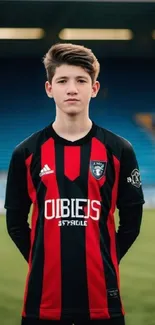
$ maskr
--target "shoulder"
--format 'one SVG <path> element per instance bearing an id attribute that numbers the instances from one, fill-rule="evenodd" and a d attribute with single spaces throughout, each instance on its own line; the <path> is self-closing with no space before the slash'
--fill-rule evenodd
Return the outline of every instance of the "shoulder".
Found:
<path id="1" fill-rule="evenodd" d="M 46 140 L 47 138 L 47 128 L 50 126 L 48 126 L 32 134 L 28 137 L 26 138 L 15 147 L 13 152 L 12 156 L 19 157 L 24 156 L 25 159 L 30 155 L 35 152 L 38 147 L 42 145 Z"/>
<path id="2" fill-rule="evenodd" d="M 118 152 L 118 155 L 122 153 L 124 150 L 127 151 L 133 150 L 132 144 L 126 139 L 125 138 L 120 136 L 120 135 L 114 133 L 109 130 L 99 126 L 97 126 L 97 138 L 102 142 L 105 144 L 106 148 L 117 154 Z"/>

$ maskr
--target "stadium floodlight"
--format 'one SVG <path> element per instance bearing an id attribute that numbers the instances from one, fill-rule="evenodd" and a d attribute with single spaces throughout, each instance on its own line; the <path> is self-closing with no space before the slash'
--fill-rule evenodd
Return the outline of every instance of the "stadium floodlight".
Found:
<path id="1" fill-rule="evenodd" d="M 62 29 L 59 34 L 59 38 L 63 40 L 125 40 L 131 40 L 133 37 L 133 33 L 131 30 L 127 29 L 85 29 L 79 28 L 81 29 L 64 28 L 66 29 Z"/>
<path id="2" fill-rule="evenodd" d="M 21 40 L 40 39 L 44 37 L 45 33 L 43 29 L 39 28 L 0 28 L 0 39 L 8 39 Z"/>
<path id="3" fill-rule="evenodd" d="M 154 41 L 155 39 L 155 30 L 152 31 L 152 37 Z"/>

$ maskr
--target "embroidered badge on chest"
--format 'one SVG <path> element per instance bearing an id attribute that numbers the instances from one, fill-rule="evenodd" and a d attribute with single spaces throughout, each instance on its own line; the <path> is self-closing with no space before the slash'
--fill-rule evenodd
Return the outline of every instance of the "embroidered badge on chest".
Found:
<path id="1" fill-rule="evenodd" d="M 103 161 L 91 161 L 90 164 L 90 168 L 91 172 L 95 179 L 99 180 L 105 175 L 107 162 Z"/>

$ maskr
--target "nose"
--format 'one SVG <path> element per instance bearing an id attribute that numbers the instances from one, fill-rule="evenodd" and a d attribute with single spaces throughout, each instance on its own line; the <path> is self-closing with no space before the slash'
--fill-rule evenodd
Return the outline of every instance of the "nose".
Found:
<path id="1" fill-rule="evenodd" d="M 74 95 L 78 93 L 78 92 L 75 82 L 72 81 L 68 83 L 67 91 L 67 95 Z"/>

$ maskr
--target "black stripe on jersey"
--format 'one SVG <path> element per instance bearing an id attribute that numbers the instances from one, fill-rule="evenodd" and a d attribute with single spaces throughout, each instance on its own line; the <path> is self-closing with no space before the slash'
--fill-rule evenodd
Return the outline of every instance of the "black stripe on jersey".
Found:
<path id="1" fill-rule="evenodd" d="M 103 203 L 101 212 L 102 216 L 100 219 L 100 223 L 99 224 L 101 237 L 100 238 L 100 245 L 101 249 L 105 275 L 105 279 L 107 291 L 108 306 L 110 317 L 112 317 L 116 316 L 115 313 L 115 309 L 118 316 L 118 313 L 119 309 L 121 314 L 121 302 L 118 288 L 116 271 L 115 271 L 110 254 L 110 238 L 107 225 L 108 216 L 111 208 L 112 196 L 112 191 L 115 180 L 115 171 L 114 167 L 113 158 L 111 153 L 107 148 L 107 160 L 108 158 L 106 173 L 106 181 L 100 190 Z M 115 297 L 111 297 L 109 293 L 109 291 L 114 289 L 118 290 L 118 294 L 117 298 Z"/>
<path id="2" fill-rule="evenodd" d="M 34 315 L 39 318 L 39 313 L 42 294 L 43 273 L 44 267 L 44 211 L 44 198 L 46 194 L 46 188 L 42 182 L 39 175 L 41 168 L 41 146 L 33 158 L 31 163 L 31 167 L 30 171 L 35 189 L 39 189 L 37 193 L 38 211 L 38 217 L 36 225 L 35 237 L 33 246 L 32 251 L 32 266 L 31 273 L 29 278 L 27 298 L 25 306 L 25 311 L 28 316 Z M 34 165 L 37 165 L 37 172 L 35 166 L 35 179 L 33 176 L 32 170 Z"/>
<path id="3" fill-rule="evenodd" d="M 73 318 L 76 317 L 76 318 L 80 317 L 80 312 L 85 313 L 84 317 L 89 320 L 89 312 L 88 295 L 87 284 L 86 263 L 85 238 L 85 226 L 61 226 L 61 254 L 62 276 L 62 311 L 61 318 L 65 319 L 68 311 L 71 317 L 71 311 L 73 311 Z M 88 183 L 88 173 L 89 167 L 90 151 L 91 145 L 89 143 L 82 146 L 80 160 L 80 175 L 77 179 L 72 182 L 66 176 L 64 179 L 64 147 L 60 144 L 56 144 L 56 163 L 57 169 L 62 173 L 57 174 L 58 188 L 59 188 L 60 198 L 65 198 L 65 194 L 69 198 L 87 198 L 88 194 L 88 190 L 84 195 L 81 188 L 78 184 L 85 184 L 85 188 Z M 78 218 L 71 219 L 71 215 L 67 220 L 78 220 Z M 80 241 L 80 245 L 77 245 L 78 241 Z M 80 217 L 79 221 L 83 220 Z"/>

